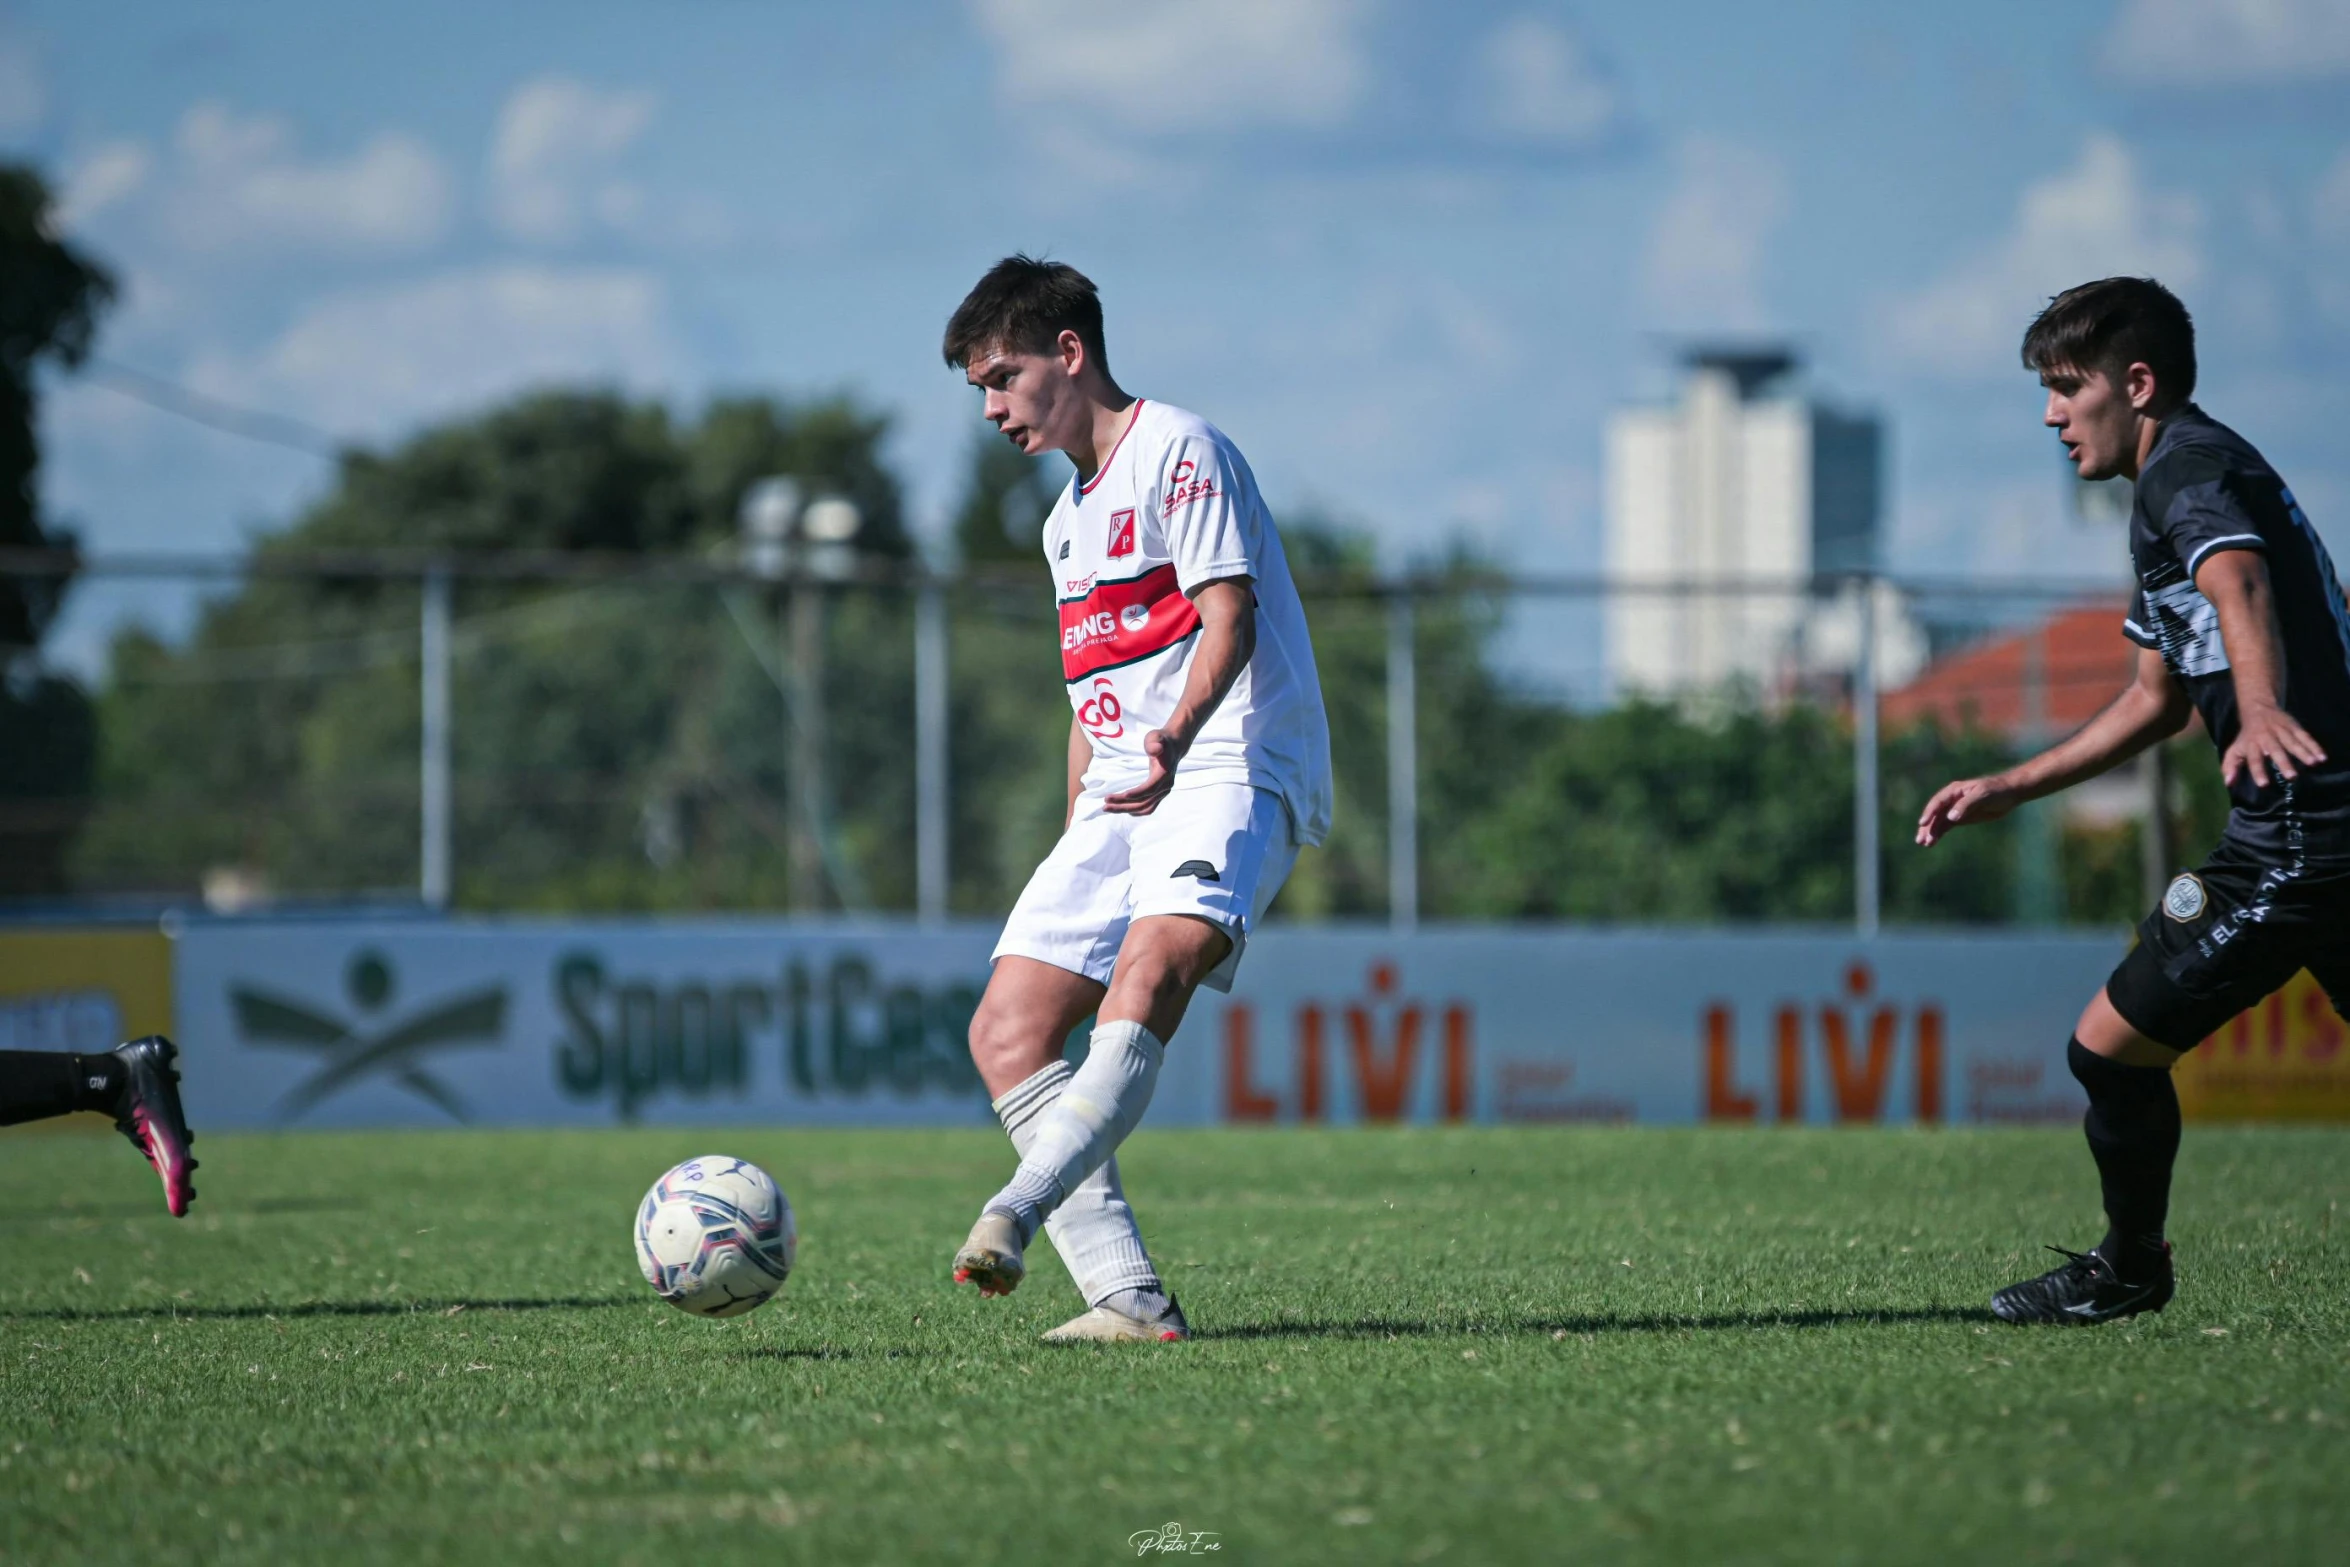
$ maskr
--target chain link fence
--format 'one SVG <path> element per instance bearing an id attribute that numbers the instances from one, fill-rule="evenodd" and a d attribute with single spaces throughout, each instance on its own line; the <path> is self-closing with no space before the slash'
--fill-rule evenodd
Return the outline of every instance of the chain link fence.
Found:
<path id="1" fill-rule="evenodd" d="M 386 907 L 468 911 L 792 911 L 948 918 L 1001 915 L 1060 828 L 1067 726 L 1051 597 L 1031 571 L 856 568 L 798 578 L 647 556 L 330 556 L 267 550 L 234 560 L 9 558 L 0 571 L 76 575 L 76 588 L 137 579 L 203 584 L 207 601 L 186 638 L 119 633 L 93 671 L 17 677 L 82 710 L 82 730 L 18 734 L 0 807 L 16 909 Z M 2216 833 L 2226 804 L 2200 738 L 1926 853 L 1908 839 L 1924 796 L 1946 779 L 1995 768 L 2082 723 L 2130 678 L 2119 594 L 2027 584 L 1938 583 L 1859 574 L 1797 582 L 1614 582 L 1451 570 L 1398 579 L 1342 568 L 1300 570 L 1329 709 L 1339 811 L 1331 842 L 1302 863 L 1276 914 L 1294 920 L 1573 920 L 1641 924 L 1784 922 L 1852 926 L 2119 923 L 2143 908 L 2149 887 Z"/>

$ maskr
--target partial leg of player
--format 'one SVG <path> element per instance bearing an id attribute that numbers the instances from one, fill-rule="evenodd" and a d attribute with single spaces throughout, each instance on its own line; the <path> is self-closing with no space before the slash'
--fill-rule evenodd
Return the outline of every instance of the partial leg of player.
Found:
<path id="1" fill-rule="evenodd" d="M 175 1046 L 164 1036 L 156 1035 L 129 1042 L 103 1054 L 0 1051 L 0 1125 L 11 1125 L 89 1110 L 107 1114 L 162 1178 L 167 1209 L 176 1217 L 184 1216 L 196 1195 L 191 1176 L 198 1164 L 190 1152 L 193 1140 L 180 1105 Z"/>
<path id="2" fill-rule="evenodd" d="M 2090 1099 L 2083 1126 L 2099 1175 L 2109 1230 L 2096 1247 L 2086 1253 L 2051 1247 L 2067 1259 L 2060 1267 L 1997 1292 L 1991 1301 L 1993 1313 L 2008 1322 L 2082 1326 L 2164 1309 L 2176 1288 L 2170 1248 L 2164 1234 L 2173 1166 L 2181 1138 L 2181 1119 L 2171 1067 L 2181 1053 L 2143 1037 L 2122 1018 L 2102 989 L 2087 1008 L 2067 1052 L 2068 1066 Z M 2102 1048 L 2087 1048 L 2083 1035 Z"/>
<path id="3" fill-rule="evenodd" d="M 1230 950 L 1230 938 L 1213 924 L 1181 915 L 1137 919 L 1129 930 L 1085 1061 L 1035 1129 L 1034 1139 L 1009 1184 L 989 1201 L 955 1262 L 956 1277 L 989 1293 L 1008 1293 L 1025 1274 L 1021 1254 L 1038 1229 L 1112 1154 L 1138 1124 L 1153 1092 L 1165 1049 L 1156 1027 L 1173 1033 L 1195 988 Z"/>

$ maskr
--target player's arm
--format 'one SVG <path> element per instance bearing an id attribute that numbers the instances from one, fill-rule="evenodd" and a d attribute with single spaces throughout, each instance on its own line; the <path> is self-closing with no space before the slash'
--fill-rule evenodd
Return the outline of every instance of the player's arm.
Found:
<path id="1" fill-rule="evenodd" d="M 2158 649 L 2140 648 L 2134 681 L 2086 726 L 2066 740 L 1999 774 L 1948 783 L 1929 800 L 1919 819 L 1915 842 L 1929 847 L 1954 828 L 1998 819 L 2023 804 L 2103 773 L 2184 727 L 2192 709 L 2184 685 L 2169 671 Z"/>
<path id="2" fill-rule="evenodd" d="M 1124 814 L 1149 814 L 1171 789 L 1175 770 L 1202 726 L 1214 713 L 1252 657 L 1256 642 L 1256 605 L 1250 578 L 1231 578 L 1206 582 L 1190 595 L 1201 619 L 1200 643 L 1192 659 L 1183 695 L 1164 726 L 1145 735 L 1144 748 L 1150 760 L 1150 773 L 1141 786 L 1105 797 L 1104 810 Z"/>
<path id="3" fill-rule="evenodd" d="M 2297 763 L 2323 763 L 2327 753 L 2281 705 L 2283 660 L 2282 641 L 2266 559 L 2259 553 L 2248 549 L 2227 549 L 2208 554 L 2196 572 L 2195 584 L 2216 611 L 2227 652 L 2239 720 L 2239 732 L 2222 757 L 2223 781 L 2232 786 L 2240 773 L 2248 771 L 2256 786 L 2267 787 L 2272 773 L 2287 779 L 2298 777 Z"/>
<path id="4" fill-rule="evenodd" d="M 1078 720 L 1073 716 L 1071 725 L 1067 759 L 1067 805 L 1064 824 L 1065 829 L 1073 819 L 1077 802 L 1082 792 L 1084 776 L 1092 761 L 1092 750 L 1090 741 Z"/>

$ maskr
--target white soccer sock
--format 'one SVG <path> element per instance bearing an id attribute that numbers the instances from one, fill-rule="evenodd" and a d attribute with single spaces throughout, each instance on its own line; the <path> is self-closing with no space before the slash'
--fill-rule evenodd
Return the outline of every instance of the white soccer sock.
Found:
<path id="1" fill-rule="evenodd" d="M 1163 1292 L 1163 1286 L 1147 1252 L 1122 1189 L 1117 1161 L 1114 1155 L 1075 1188 L 1046 1221 L 1045 1230 L 1089 1306 L 1099 1305 L 1124 1291 Z M 1054 1062 L 994 1101 L 993 1107 L 1018 1153 L 1025 1157 L 1033 1146 L 1041 1118 L 1058 1100 L 1075 1070 L 1065 1061 Z"/>
<path id="2" fill-rule="evenodd" d="M 1078 1186 L 1106 1162 L 1139 1121 L 1148 1104 L 1163 1057 L 1163 1045 L 1138 1021 L 1102 1023 L 1094 1030 L 1087 1059 L 1070 1078 L 1056 1103 L 1037 1120 L 1034 1139 L 1012 1180 L 985 1208 L 1013 1216 L 1025 1243 Z"/>

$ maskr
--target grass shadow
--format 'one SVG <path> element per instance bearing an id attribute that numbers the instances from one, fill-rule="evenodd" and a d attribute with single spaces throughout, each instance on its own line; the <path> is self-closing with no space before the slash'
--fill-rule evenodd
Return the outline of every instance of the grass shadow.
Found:
<path id="1" fill-rule="evenodd" d="M 1194 1336 L 1202 1340 L 1303 1339 L 1374 1339 L 1428 1336 L 1589 1335 L 1636 1333 L 1748 1331 L 1771 1328 L 1817 1329 L 1851 1325 L 1930 1323 L 1987 1323 L 1997 1321 L 1986 1308 L 1929 1307 L 1925 1308 L 1774 1311 L 1680 1315 L 1590 1316 L 1526 1319 L 1502 1323 L 1364 1319 L 1340 1322 L 1284 1322 L 1245 1324 L 1196 1331 Z"/>
<path id="2" fill-rule="evenodd" d="M 0 1309 L 0 1321 L 96 1322 L 158 1319 L 229 1320 L 289 1319 L 319 1317 L 454 1316 L 466 1311 L 534 1311 L 603 1309 L 644 1303 L 637 1297 L 558 1297 L 391 1301 L 316 1301 L 275 1304 L 199 1305 L 169 1301 L 146 1306 L 101 1309 L 57 1308 Z"/>

